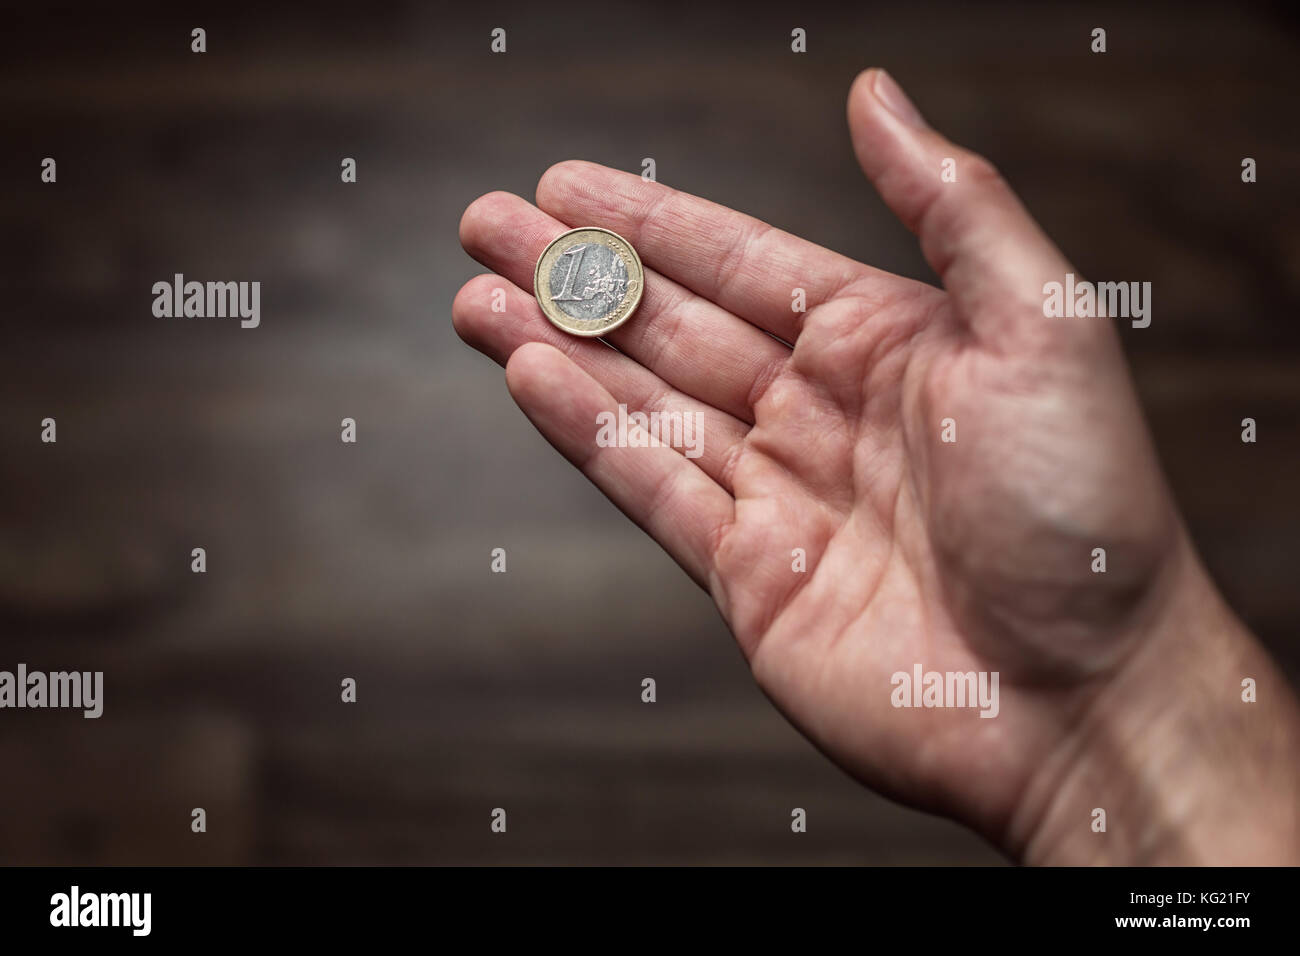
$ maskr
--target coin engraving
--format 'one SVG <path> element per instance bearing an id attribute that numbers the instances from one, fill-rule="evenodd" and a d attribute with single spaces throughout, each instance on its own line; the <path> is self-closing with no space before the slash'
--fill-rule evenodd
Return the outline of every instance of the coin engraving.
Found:
<path id="1" fill-rule="evenodd" d="M 583 243 L 572 246 L 562 253 L 551 273 L 550 284 L 552 299 L 566 314 L 581 320 L 592 320 L 604 315 L 620 302 L 626 293 L 628 278 L 626 265 L 616 253 L 604 246 Z"/>
<path id="2" fill-rule="evenodd" d="M 539 258 L 535 272 L 535 295 L 543 311 L 554 325 L 572 334 L 586 336 L 603 335 L 624 322 L 636 308 L 641 296 L 643 270 L 637 253 L 625 239 L 607 230 L 588 227 L 571 230 L 552 240 Z"/>

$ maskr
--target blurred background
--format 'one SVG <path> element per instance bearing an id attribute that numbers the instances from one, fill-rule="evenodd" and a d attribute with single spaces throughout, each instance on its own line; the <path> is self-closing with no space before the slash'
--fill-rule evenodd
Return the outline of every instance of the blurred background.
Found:
<path id="1" fill-rule="evenodd" d="M 732 13 L 699 5 L 603 2 L 586 9 L 567 4 L 314 4 L 309 7 L 15 4 L 2 13 L 0 275 L 5 327 L 0 366 L 0 668 L 104 670 L 105 716 L 94 722 L 66 710 L 0 712 L 0 863 L 998 863 L 998 854 L 956 825 L 891 805 L 845 777 L 784 722 L 762 696 L 707 597 L 538 437 L 507 396 L 499 369 L 455 338 L 448 309 L 458 286 L 480 271 L 457 244 L 459 214 L 478 194 L 501 187 L 529 197 L 548 164 L 577 156 L 636 172 L 652 156 L 661 182 L 709 197 L 885 269 L 930 279 L 916 246 L 856 170 L 842 116 L 849 81 L 864 66 L 887 66 L 939 130 L 992 158 L 1085 276 L 1154 282 L 1151 328 L 1121 329 L 1157 444 L 1203 557 L 1236 609 L 1296 678 L 1300 673 L 1300 516 L 1296 465 L 1300 426 L 1300 144 L 1296 124 L 1298 24 L 1286 6 L 965 4 L 738 5 Z M 178 272 L 199 280 L 261 280 L 262 324 L 154 318 L 151 285 Z M 808 809 L 809 833 L 790 834 L 790 808 Z M 491 808 L 508 810 L 508 836 L 489 833 Z M 58 444 L 40 444 L 40 419 L 57 418 Z M 341 418 L 357 419 L 358 444 L 339 442 Z M 208 573 L 190 573 L 191 548 L 207 548 Z M 58 184 L 39 182 L 43 157 L 57 158 Z M 640 680 L 658 680 L 658 704 L 640 703 Z M 1088 52 L 1095 26 L 1107 29 L 1109 53 Z M 342 678 L 357 679 L 358 703 L 339 703 Z M 358 183 L 340 183 L 341 158 L 357 159 Z M 208 833 L 190 833 L 191 808 L 207 809 Z M 1258 420 L 1258 444 L 1239 441 L 1244 416 Z M 508 573 L 488 573 L 495 547 L 508 550 Z M 507 29 L 507 54 L 489 52 L 492 28 Z M 191 28 L 207 30 L 207 54 L 190 53 Z M 807 29 L 807 54 L 790 53 L 790 31 Z M 1240 182 L 1245 156 L 1258 160 L 1258 183 Z"/>

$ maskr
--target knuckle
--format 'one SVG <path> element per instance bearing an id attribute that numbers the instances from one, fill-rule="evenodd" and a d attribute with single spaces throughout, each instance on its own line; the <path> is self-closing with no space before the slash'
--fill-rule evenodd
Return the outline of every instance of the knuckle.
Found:
<path id="1" fill-rule="evenodd" d="M 960 161 L 960 166 L 964 171 L 966 179 L 970 182 L 986 189 L 1005 190 L 1007 186 L 1006 182 L 1000 171 L 994 163 L 983 155 L 965 150 Z"/>

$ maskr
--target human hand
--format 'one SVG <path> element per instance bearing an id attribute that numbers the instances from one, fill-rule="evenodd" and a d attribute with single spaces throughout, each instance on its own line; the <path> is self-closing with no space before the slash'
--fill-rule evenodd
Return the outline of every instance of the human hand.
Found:
<path id="1" fill-rule="evenodd" d="M 1027 862 L 1260 862 L 1298 858 L 1297 718 L 1286 684 L 1222 602 L 1200 567 L 1159 470 L 1110 319 L 1045 319 L 1042 286 L 1073 271 L 989 164 L 933 132 L 885 73 L 868 70 L 853 83 L 848 106 L 850 133 L 861 165 L 892 210 L 916 233 L 943 289 L 871 268 L 718 205 L 603 167 L 573 161 L 550 168 L 537 186 L 537 207 L 506 193 L 490 193 L 468 207 L 460 227 L 466 251 L 498 274 L 469 281 L 452 304 L 456 329 L 466 341 L 506 366 L 508 389 L 539 430 L 711 593 L 766 694 L 816 745 L 865 783 L 907 803 L 956 817 Z M 566 336 L 548 324 L 530 293 L 534 262 L 554 235 L 581 224 L 607 227 L 631 240 L 647 267 L 639 313 L 602 343 Z M 704 453 L 694 460 L 669 447 L 598 447 L 596 417 L 621 403 L 634 410 L 700 414 Z M 983 720 L 974 709 L 896 708 L 892 674 L 998 672 L 998 714 Z M 1238 683 L 1246 675 L 1260 682 L 1261 703 L 1241 704 Z M 1094 807 L 1108 809 L 1110 832 L 1091 832 Z M 505 315 L 490 308 L 495 288 L 506 289 Z M 957 182 L 941 181 L 942 162 L 954 158 Z M 791 310 L 793 290 L 805 289 L 807 312 Z M 1106 572 L 1093 571 L 1095 548 L 1106 550 Z M 794 570 L 793 550 L 806 551 L 806 571 Z"/>

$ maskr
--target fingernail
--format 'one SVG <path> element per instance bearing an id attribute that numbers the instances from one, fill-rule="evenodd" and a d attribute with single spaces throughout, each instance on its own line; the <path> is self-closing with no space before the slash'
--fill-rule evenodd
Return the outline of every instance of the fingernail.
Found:
<path id="1" fill-rule="evenodd" d="M 879 69 L 874 80 L 873 91 L 877 98 L 897 117 L 910 125 L 919 128 L 926 128 L 925 120 L 917 109 L 899 86 L 885 70 Z"/>

